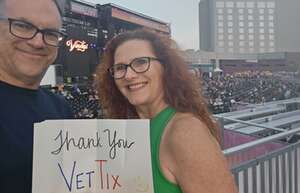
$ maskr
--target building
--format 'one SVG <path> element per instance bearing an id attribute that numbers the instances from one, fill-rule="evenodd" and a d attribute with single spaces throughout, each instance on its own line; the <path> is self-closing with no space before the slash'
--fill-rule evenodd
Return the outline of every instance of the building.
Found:
<path id="1" fill-rule="evenodd" d="M 236 57 L 232 58 L 228 57 L 224 57 L 219 59 L 219 66 L 222 70 L 224 74 L 230 74 L 238 72 L 249 71 L 266 71 L 277 72 L 281 71 L 292 72 L 300 72 L 300 52 L 279 52 L 277 53 L 269 53 L 249 54 L 245 55 L 247 56 L 240 55 L 240 57 Z"/>
<path id="2" fill-rule="evenodd" d="M 199 13 L 200 49 L 204 51 L 223 53 L 258 53 L 281 52 L 300 52 L 300 39 L 298 34 L 300 34 L 300 27 L 299 23 L 300 17 L 298 13 L 300 9 L 300 0 L 213 0 L 200 0 L 199 5 Z"/>
<path id="3" fill-rule="evenodd" d="M 101 60 L 101 55 L 104 47 L 107 41 L 117 34 L 126 31 L 141 28 L 145 28 L 169 36 L 171 35 L 171 25 L 168 23 L 114 4 L 95 4 L 80 0 L 67 0 L 64 6 L 64 13 L 62 30 L 68 35 L 66 40 L 60 47 L 57 59 L 56 59 L 55 64 L 62 67 L 60 74 L 63 74 L 64 80 L 68 82 L 81 82 L 81 80 L 85 80 L 93 74 L 97 66 Z"/>

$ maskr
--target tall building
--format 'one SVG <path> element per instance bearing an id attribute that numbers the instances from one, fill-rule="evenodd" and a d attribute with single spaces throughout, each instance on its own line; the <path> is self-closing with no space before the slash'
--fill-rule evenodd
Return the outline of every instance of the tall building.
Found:
<path id="1" fill-rule="evenodd" d="M 257 53 L 280 52 L 300 52 L 300 16 L 298 13 L 300 9 L 300 0 L 200 0 L 199 4 L 200 50 L 222 53 Z"/>

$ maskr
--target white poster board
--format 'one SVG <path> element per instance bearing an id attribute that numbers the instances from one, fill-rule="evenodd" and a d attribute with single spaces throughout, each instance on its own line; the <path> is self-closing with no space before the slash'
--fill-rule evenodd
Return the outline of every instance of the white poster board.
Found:
<path id="1" fill-rule="evenodd" d="M 34 127 L 34 143 L 33 170 L 32 193 L 70 193 L 68 192 L 93 193 L 154 193 L 152 179 L 149 120 L 105 120 L 51 120 L 36 124 Z"/>

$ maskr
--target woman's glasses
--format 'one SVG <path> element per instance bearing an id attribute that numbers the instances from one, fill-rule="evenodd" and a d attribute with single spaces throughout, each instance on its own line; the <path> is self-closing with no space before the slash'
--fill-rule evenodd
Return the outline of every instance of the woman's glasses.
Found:
<path id="1" fill-rule="evenodd" d="M 139 73 L 143 73 L 149 70 L 151 60 L 155 60 L 160 61 L 158 58 L 152 57 L 141 57 L 133 59 L 129 64 L 115 64 L 107 70 L 109 71 L 111 76 L 116 79 L 120 79 L 124 77 L 126 75 L 128 67 L 130 67 L 134 72 Z"/>

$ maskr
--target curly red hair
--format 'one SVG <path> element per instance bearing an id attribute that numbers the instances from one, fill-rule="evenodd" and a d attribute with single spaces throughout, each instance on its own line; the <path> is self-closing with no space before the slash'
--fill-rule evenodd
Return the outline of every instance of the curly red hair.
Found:
<path id="1" fill-rule="evenodd" d="M 117 48 L 126 41 L 133 40 L 144 40 L 150 43 L 157 58 L 160 58 L 163 68 L 163 81 L 164 99 L 167 104 L 175 109 L 179 112 L 192 113 L 207 125 L 214 137 L 220 142 L 220 135 L 218 123 L 213 118 L 211 114 L 208 110 L 206 102 L 201 93 L 201 87 L 200 80 L 195 79 L 190 73 L 186 64 L 180 54 L 175 42 L 167 36 L 143 29 L 125 32 L 116 36 L 108 42 L 104 50 L 102 60 L 96 71 L 96 75 L 95 86 L 98 91 L 101 105 L 105 112 L 106 118 L 139 118 L 135 109 L 116 87 L 114 80 L 109 74 L 108 69 L 110 67 L 114 64 L 114 55 Z"/>

